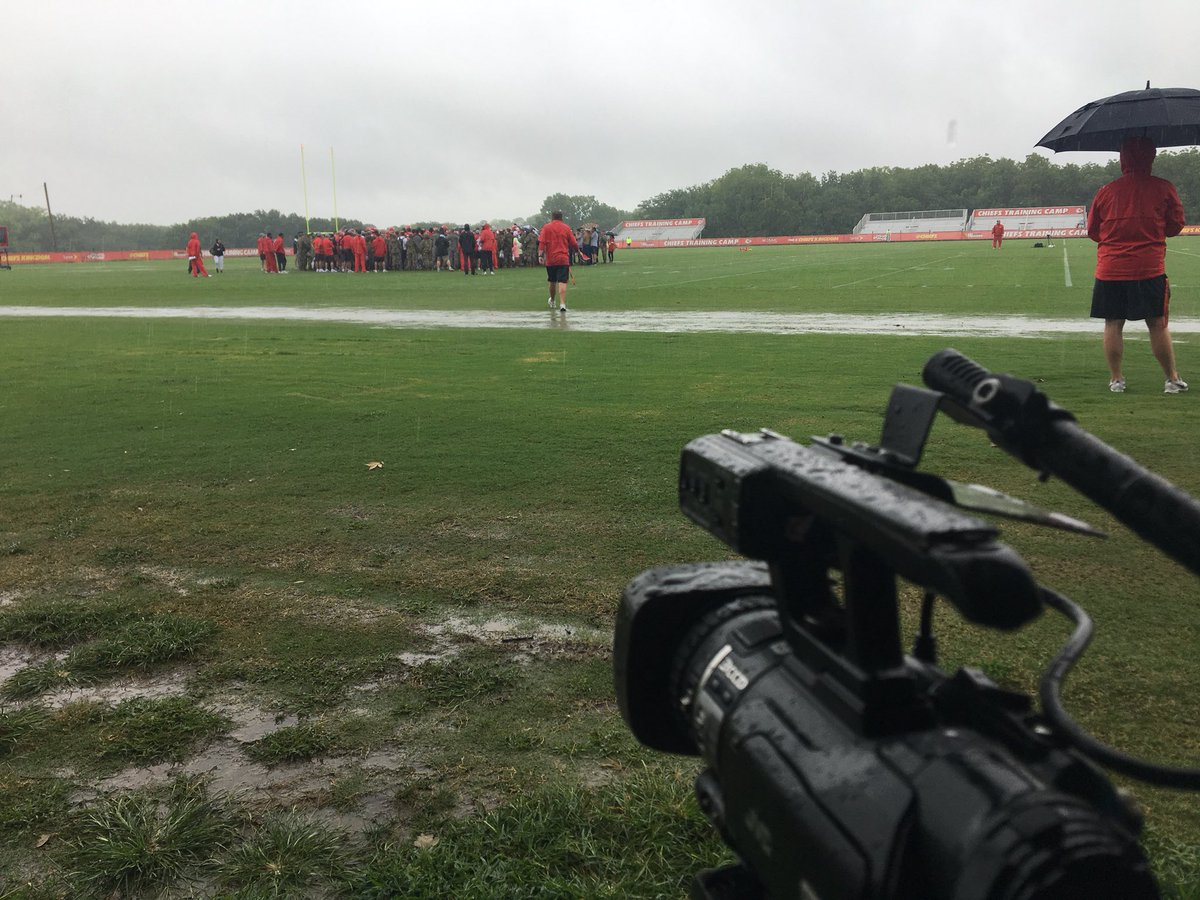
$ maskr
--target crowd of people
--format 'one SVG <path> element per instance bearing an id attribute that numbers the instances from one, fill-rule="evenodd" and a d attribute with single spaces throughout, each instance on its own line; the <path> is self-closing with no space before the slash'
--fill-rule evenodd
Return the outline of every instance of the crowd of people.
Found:
<path id="1" fill-rule="evenodd" d="M 515 225 L 495 230 L 486 222 L 477 231 L 468 223 L 455 233 L 446 225 L 435 228 L 392 227 L 382 231 L 369 226 L 359 230 L 348 228 L 329 233 L 299 233 L 292 240 L 293 270 L 320 273 L 377 273 L 408 270 L 461 271 L 466 275 L 494 275 L 499 268 L 544 266 L 547 272 L 549 309 L 566 313 L 565 291 L 572 266 L 615 262 L 616 241 L 614 233 L 591 223 L 574 231 L 563 222 L 563 212 L 557 211 L 540 231 L 530 226 Z M 286 274 L 288 261 L 284 233 L 260 232 L 256 245 L 263 273 Z M 207 276 L 197 234 L 192 232 L 187 247 L 190 274 Z M 210 249 L 218 274 L 223 272 L 225 246 L 218 237 Z"/>
<path id="2" fill-rule="evenodd" d="M 539 247 L 539 231 L 533 227 L 517 225 L 496 229 L 485 223 L 477 230 L 467 223 L 456 231 L 444 225 L 437 228 L 391 227 L 381 230 L 369 226 L 360 230 L 349 228 L 323 233 L 298 233 L 291 242 L 295 270 L 322 273 L 374 273 L 396 271 L 461 271 L 467 275 L 492 275 L 501 268 L 534 267 L 544 264 Z M 587 265 L 615 262 L 616 241 L 613 232 L 604 232 L 594 223 L 573 231 L 576 240 L 571 252 L 570 265 Z M 261 232 L 257 244 L 261 270 L 266 273 L 286 274 L 288 262 L 284 233 Z"/>

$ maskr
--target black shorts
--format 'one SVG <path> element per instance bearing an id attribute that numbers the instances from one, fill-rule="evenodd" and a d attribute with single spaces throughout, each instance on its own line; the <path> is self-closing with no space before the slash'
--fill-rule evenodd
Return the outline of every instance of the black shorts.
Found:
<path id="1" fill-rule="evenodd" d="M 1168 316 L 1170 289 L 1166 274 L 1149 279 L 1126 281 L 1108 281 L 1096 279 L 1094 284 L 1090 317 L 1108 320 L 1141 320 Z"/>
<path id="2" fill-rule="evenodd" d="M 548 280 L 551 283 L 559 283 L 566 284 L 569 279 L 570 266 L 566 265 L 546 265 Z"/>

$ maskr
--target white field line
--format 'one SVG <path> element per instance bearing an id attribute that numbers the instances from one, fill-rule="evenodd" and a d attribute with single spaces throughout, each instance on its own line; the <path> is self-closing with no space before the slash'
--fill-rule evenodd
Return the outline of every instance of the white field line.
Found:
<path id="1" fill-rule="evenodd" d="M 964 254 L 958 253 L 939 259 L 930 261 L 917 265 L 899 269 L 895 269 L 882 273 L 854 281 L 831 286 L 831 290 L 856 285 L 881 278 L 884 278 L 910 271 L 928 267 L 949 260 L 961 257 Z"/>
<path id="2" fill-rule="evenodd" d="M 1063 245 L 1063 256 L 1064 276 L 1065 286 L 1069 288 L 1073 287 L 1067 251 L 1066 243 L 1064 240 Z"/>
<path id="3" fill-rule="evenodd" d="M 749 271 L 739 271 L 689 279 L 652 282 L 644 282 L 621 290 L 631 291 L 646 290 L 656 290 L 666 286 L 674 287 L 678 286 L 732 278 L 745 278 L 753 276 L 783 270 L 797 268 L 804 263 L 797 264 L 793 263 L 788 265 L 775 266 Z M 659 274 L 658 271 L 651 270 L 651 276 Z"/>
<path id="4" fill-rule="evenodd" d="M 684 312 L 575 310 L 565 315 L 540 311 L 434 310 L 399 310 L 356 308 L 224 307 L 40 307 L 0 306 L 0 318 L 136 318 L 320 322 L 356 324 L 379 328 L 435 329 L 444 328 L 568 330 L 582 332 L 822 334 L 973 336 L 1046 338 L 1056 335 L 1098 335 L 1103 325 L 1097 320 L 1082 316 L 1066 319 L 1045 319 L 1022 316 L 935 315 L 907 314 L 852 315 L 839 313 L 799 314 L 764 312 Z M 1200 320 L 1172 320 L 1173 333 L 1200 333 Z"/>

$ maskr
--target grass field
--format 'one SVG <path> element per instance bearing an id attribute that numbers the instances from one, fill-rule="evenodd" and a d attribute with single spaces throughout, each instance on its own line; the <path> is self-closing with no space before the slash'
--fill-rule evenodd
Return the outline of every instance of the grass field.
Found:
<path id="1" fill-rule="evenodd" d="M 927 357 L 951 344 L 989 368 L 1030 378 L 1092 432 L 1198 496 L 1194 396 L 1167 396 L 1143 333 L 1129 326 L 1126 395 L 1109 394 L 1097 329 L 1047 338 L 590 332 L 568 327 L 599 311 L 892 314 L 900 312 L 1086 319 L 1095 250 L 1084 240 L 1040 250 L 1013 240 L 999 254 L 981 243 L 618 252 L 616 265 L 576 270 L 567 320 L 547 312 L 541 269 L 466 279 L 458 273 L 262 276 L 255 260 L 229 260 L 226 274 L 195 281 L 177 263 L 20 267 L 0 274 L 0 307 L 329 307 L 530 313 L 527 327 L 395 329 L 311 321 L 0 316 L 0 898 L 78 896 L 531 897 L 682 897 L 692 872 L 729 858 L 690 796 L 697 761 L 649 753 L 629 736 L 612 699 L 611 628 L 621 588 L 648 566 L 730 556 L 730 551 L 679 515 L 674 489 L 679 450 L 691 438 L 727 427 L 875 440 L 892 383 L 917 383 Z M 1106 542 L 1004 523 L 1004 535 L 1044 581 L 1084 605 L 1097 623 L 1097 639 L 1066 687 L 1067 708 L 1097 736 L 1129 752 L 1182 766 L 1200 759 L 1196 582 L 1060 483 L 1043 483 L 976 431 L 938 420 L 922 468 L 992 486 L 1105 527 Z M 974 663 L 1002 682 L 1028 691 L 1069 630 L 1051 615 L 1012 636 L 979 630 L 943 609 L 937 619 L 945 669 Z M 1194 797 L 1130 784 L 1147 812 L 1146 844 L 1169 897 L 1200 897 L 1200 817 Z M 1200 319 L 1200 242 L 1174 239 L 1168 259 L 1176 321 Z M 1184 335 L 1176 343 L 1182 377 L 1200 377 L 1200 349 Z"/>

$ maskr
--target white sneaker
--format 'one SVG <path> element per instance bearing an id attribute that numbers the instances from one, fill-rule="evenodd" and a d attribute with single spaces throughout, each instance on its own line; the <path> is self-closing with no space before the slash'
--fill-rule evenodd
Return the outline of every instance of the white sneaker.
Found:
<path id="1" fill-rule="evenodd" d="M 554 302 L 553 298 L 548 298 L 548 306 L 552 311 L 554 308 Z"/>
<path id="2" fill-rule="evenodd" d="M 1110 380 L 1109 388 L 1110 392 L 1119 393 L 1125 392 L 1126 388 L 1126 383 L 1124 379 Z"/>
<path id="3" fill-rule="evenodd" d="M 1176 394 L 1188 391 L 1188 384 L 1181 379 L 1170 379 L 1165 382 L 1164 393 L 1169 394 Z"/>
<path id="4" fill-rule="evenodd" d="M 565 313 L 567 312 L 567 308 L 564 304 L 559 307 L 559 312 L 561 313 Z"/>

